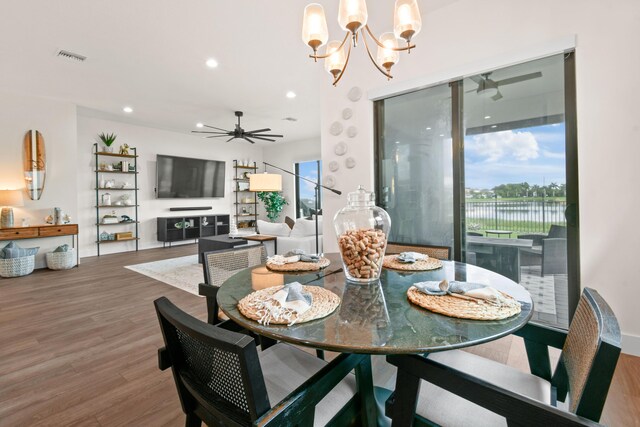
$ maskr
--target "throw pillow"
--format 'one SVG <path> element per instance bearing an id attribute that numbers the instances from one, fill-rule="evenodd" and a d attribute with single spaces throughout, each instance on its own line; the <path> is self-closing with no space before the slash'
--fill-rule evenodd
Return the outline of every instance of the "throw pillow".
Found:
<path id="1" fill-rule="evenodd" d="M 261 234 L 280 237 L 287 237 L 291 234 L 291 230 L 287 224 L 283 223 L 272 223 L 262 220 L 258 220 L 257 223 L 259 233 Z"/>
<path id="2" fill-rule="evenodd" d="M 285 218 L 285 222 L 289 227 L 290 229 L 294 229 L 293 228 L 295 224 L 295 220 L 287 216 Z"/>
<path id="3" fill-rule="evenodd" d="M 315 224 L 315 220 L 299 219 L 296 222 L 294 227 L 291 232 L 290 237 L 298 237 L 315 236 L 315 230 L 316 232 Z M 318 229 L 320 236 L 322 233 L 322 223 L 321 218 L 319 218 L 318 225 Z"/>
<path id="4" fill-rule="evenodd" d="M 56 253 L 63 252 L 68 252 L 69 250 L 69 246 L 68 244 L 64 244 L 59 246 L 52 252 Z"/>
<path id="5" fill-rule="evenodd" d="M 19 245 L 12 241 L 3 248 L 1 252 L 2 254 L 2 258 L 7 259 L 19 258 L 27 256 L 36 255 L 40 247 L 30 248 L 23 248 L 19 246 Z"/>

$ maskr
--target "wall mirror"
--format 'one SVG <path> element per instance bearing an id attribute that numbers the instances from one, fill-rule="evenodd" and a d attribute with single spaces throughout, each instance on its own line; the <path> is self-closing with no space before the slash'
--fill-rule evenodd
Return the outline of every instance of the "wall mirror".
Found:
<path id="1" fill-rule="evenodd" d="M 46 175 L 46 160 L 44 139 L 41 133 L 36 130 L 30 130 L 25 134 L 23 152 L 24 176 L 27 193 L 32 200 L 39 200 L 42 194 L 44 187 Z"/>

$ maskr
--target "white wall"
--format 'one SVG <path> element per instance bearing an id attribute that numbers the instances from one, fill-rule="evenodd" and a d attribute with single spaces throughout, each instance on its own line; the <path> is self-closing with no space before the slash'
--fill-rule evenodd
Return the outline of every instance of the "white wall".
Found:
<path id="1" fill-rule="evenodd" d="M 96 255 L 95 200 L 95 188 L 94 159 L 92 152 L 92 145 L 100 132 L 115 132 L 118 136 L 115 143 L 116 151 L 118 146 L 125 143 L 138 149 L 139 181 L 139 190 L 140 249 L 162 246 L 157 240 L 156 218 L 160 216 L 200 215 L 209 214 L 234 214 L 233 160 L 249 158 L 253 161 L 262 162 L 262 149 L 238 140 L 227 143 L 223 141 L 206 139 L 190 135 L 89 117 L 79 115 L 78 120 L 78 146 L 77 150 L 78 166 L 77 178 L 79 223 L 81 231 L 81 256 Z M 225 198 L 191 199 L 156 199 L 154 191 L 156 184 L 156 154 L 173 155 L 226 161 L 226 181 Z M 102 245 L 101 254 L 118 252 L 134 248 L 133 242 Z M 206 211 L 171 212 L 168 208 L 181 206 L 212 206 L 214 210 Z M 110 226 L 107 231 L 112 232 L 130 230 L 133 226 Z M 134 211 L 126 208 L 115 211 L 119 215 Z M 121 181 L 125 180 L 124 175 L 112 174 L 112 178 Z M 119 196 L 119 192 L 112 192 L 112 199 Z M 101 214 L 108 213 L 109 209 L 102 209 Z"/>
<path id="2" fill-rule="evenodd" d="M 14 208 L 15 225 L 20 227 L 22 218 L 28 218 L 30 225 L 43 224 L 46 216 L 53 213 L 53 207 L 59 207 L 75 221 L 77 217 L 76 180 L 77 157 L 76 152 L 76 108 L 73 104 L 0 92 L 0 147 L 2 154 L 0 158 L 0 189 L 24 189 L 23 168 L 23 139 L 27 131 L 31 129 L 39 130 L 44 135 L 47 172 L 44 190 L 40 200 L 32 201 L 24 191 L 23 196 L 25 201 L 24 207 Z M 51 251 L 61 244 L 70 242 L 70 237 L 22 240 L 17 243 L 24 247 L 41 247 L 36 259 L 36 267 L 45 266 L 45 253 Z"/>
<path id="3" fill-rule="evenodd" d="M 618 317 L 624 336 L 623 346 L 626 352 L 640 354 L 640 315 L 636 303 L 640 299 L 637 254 L 640 243 L 636 214 L 640 209 L 640 199 L 634 186 L 640 181 L 640 169 L 636 166 L 640 153 L 640 122 L 637 105 L 640 95 L 640 56 L 636 54 L 640 39 L 640 2 L 633 0 L 618 1 L 614 3 L 595 0 L 542 0 L 534 4 L 510 0 L 486 0 L 480 8 L 477 1 L 463 0 L 423 16 L 423 29 L 415 41 L 418 46 L 410 55 L 402 54 L 400 63 L 394 68 L 394 85 L 402 91 L 402 83 L 429 75 L 456 78 L 460 69 L 480 71 L 485 69 L 488 58 L 520 57 L 522 52 L 549 41 L 576 35 L 576 61 L 581 229 L 580 243 L 582 285 L 596 288 L 610 304 Z M 328 133 L 329 125 L 349 102 L 346 98 L 347 90 L 356 85 L 373 94 L 388 84 L 367 60 L 360 45 L 353 53 L 349 68 L 336 90 L 326 80 L 318 83 L 323 85 L 322 122 L 322 156 L 325 167 L 335 155 L 331 152 L 337 139 Z M 372 102 L 365 100 L 353 104 L 360 133 L 349 145 L 361 161 L 355 169 L 338 173 L 336 188 L 351 192 L 359 182 L 371 188 L 373 184 Z M 325 216 L 329 217 L 347 202 L 344 195 L 340 198 L 330 196 L 325 199 Z M 330 221 L 324 221 L 325 251 L 337 250 Z M 387 13 L 370 6 L 369 17 Z M 373 26 L 379 32 L 390 25 L 386 24 Z"/>
<path id="4" fill-rule="evenodd" d="M 264 161 L 293 172 L 295 171 L 295 163 L 318 160 L 321 158 L 320 143 L 319 138 L 306 140 L 289 142 L 265 147 L 263 151 Z M 285 206 L 278 220 L 283 221 L 286 216 L 296 219 L 295 208 L 295 177 L 268 167 L 267 171 L 271 173 L 281 173 L 283 180 L 283 193 L 289 204 Z M 261 212 L 264 213 L 263 205 L 259 201 Z M 263 171 L 261 164 L 259 172 Z"/>

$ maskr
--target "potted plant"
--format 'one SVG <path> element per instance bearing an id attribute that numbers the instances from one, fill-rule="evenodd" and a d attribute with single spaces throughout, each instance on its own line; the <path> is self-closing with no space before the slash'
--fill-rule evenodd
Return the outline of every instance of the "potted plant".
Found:
<path id="1" fill-rule="evenodd" d="M 104 145 L 104 152 L 107 152 L 112 153 L 113 149 L 112 145 L 115 141 L 117 136 L 115 133 L 107 134 L 103 132 L 103 133 L 99 134 L 98 136 L 100 140 Z"/>
<path id="2" fill-rule="evenodd" d="M 278 218 L 284 206 L 288 204 L 288 203 L 282 194 L 278 192 L 258 192 L 257 195 L 258 197 L 264 204 L 268 219 L 273 223 Z"/>

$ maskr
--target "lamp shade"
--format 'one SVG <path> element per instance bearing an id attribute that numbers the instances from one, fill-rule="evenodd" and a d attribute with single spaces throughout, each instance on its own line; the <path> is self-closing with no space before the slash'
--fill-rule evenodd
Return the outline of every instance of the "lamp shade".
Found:
<path id="1" fill-rule="evenodd" d="M 355 33 L 367 24 L 368 16 L 367 8 L 365 0 L 340 0 L 339 5 L 339 12 L 338 21 L 343 30 Z"/>
<path id="2" fill-rule="evenodd" d="M 277 174 L 261 173 L 263 174 L 249 174 L 249 191 L 256 192 L 278 192 L 282 191 L 282 176 Z"/>
<path id="3" fill-rule="evenodd" d="M 399 59 L 399 52 L 392 49 L 398 48 L 398 43 L 394 33 L 390 32 L 382 34 L 379 39 L 380 43 L 386 48 L 378 47 L 377 58 L 378 64 L 385 68 L 389 73 L 392 66 L 398 63 Z"/>
<path id="4" fill-rule="evenodd" d="M 0 206 L 16 207 L 20 207 L 24 205 L 22 190 L 0 190 Z"/>
<path id="5" fill-rule="evenodd" d="M 304 14 L 302 32 L 302 38 L 305 44 L 311 46 L 314 50 L 323 45 L 328 41 L 328 32 L 325 14 L 323 8 L 320 4 L 314 3 L 305 7 Z"/>
<path id="6" fill-rule="evenodd" d="M 396 0 L 395 6 L 394 23 L 394 32 L 396 37 L 410 42 L 411 38 L 415 36 L 420 32 L 422 24 L 420 12 L 418 8 L 417 0 Z"/>
<path id="7" fill-rule="evenodd" d="M 329 56 L 325 60 L 325 70 L 332 74 L 336 78 L 344 68 L 346 63 L 346 56 L 343 48 L 341 48 L 341 42 L 333 40 L 327 44 L 325 54 Z"/>

